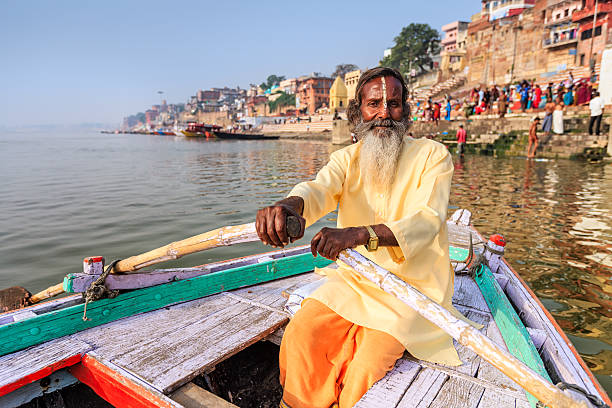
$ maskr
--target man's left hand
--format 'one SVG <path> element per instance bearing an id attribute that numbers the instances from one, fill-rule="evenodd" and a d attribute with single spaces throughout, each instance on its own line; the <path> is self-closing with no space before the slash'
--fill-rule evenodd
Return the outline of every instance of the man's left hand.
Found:
<path id="1" fill-rule="evenodd" d="M 317 253 L 328 259 L 335 261 L 342 250 L 349 248 L 354 248 L 359 245 L 365 245 L 370 237 L 365 227 L 335 228 L 326 228 L 320 230 L 313 238 L 311 242 L 311 253 L 316 257 Z"/>

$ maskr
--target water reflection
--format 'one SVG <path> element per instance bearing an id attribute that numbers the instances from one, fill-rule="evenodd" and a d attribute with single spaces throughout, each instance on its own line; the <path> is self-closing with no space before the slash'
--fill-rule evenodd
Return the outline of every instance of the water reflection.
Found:
<path id="1" fill-rule="evenodd" d="M 0 208 L 4 216 L 0 229 L 0 287 L 23 285 L 34 292 L 55 283 L 66 273 L 77 271 L 84 256 L 103 255 L 110 259 L 127 257 L 164 244 L 222 226 L 253 221 L 256 209 L 284 197 L 296 182 L 312 179 L 337 147 L 321 142 L 299 141 L 209 141 L 137 135 L 22 135 L 1 135 L 0 164 L 4 180 L 0 185 Z M 466 207 L 473 212 L 475 226 L 484 234 L 503 233 L 508 241 L 507 258 L 539 296 L 566 332 L 572 335 L 578 349 L 608 389 L 612 392 L 612 338 L 612 242 L 612 165 L 563 161 L 527 161 L 523 159 L 467 156 L 456 160 L 450 208 Z M 209 251 L 179 260 L 167 266 L 185 266 L 265 251 L 264 245 L 254 243 Z M 333 212 L 307 231 L 307 242 L 321 226 L 336 224 Z"/>
<path id="2" fill-rule="evenodd" d="M 463 162 L 456 158 L 453 192 L 451 200 L 451 208 L 464 207 L 472 210 L 476 227 L 484 234 L 503 233 L 508 241 L 507 258 L 543 301 L 563 329 L 577 338 L 595 340 L 599 347 L 593 347 L 595 343 L 583 341 L 577 347 L 593 370 L 602 375 L 612 375 L 612 281 L 612 214 L 611 210 L 612 166 L 604 164 L 588 164 L 570 161 L 532 161 L 512 158 L 498 159 L 468 156 Z M 600 377 L 610 391 L 610 378 Z"/>

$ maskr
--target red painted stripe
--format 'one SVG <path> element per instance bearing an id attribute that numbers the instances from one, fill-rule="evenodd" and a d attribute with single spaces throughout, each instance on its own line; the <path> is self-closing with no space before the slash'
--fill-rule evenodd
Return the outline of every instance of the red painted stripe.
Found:
<path id="1" fill-rule="evenodd" d="M 142 408 L 149 408 L 162 407 L 175 408 L 176 406 L 169 403 L 145 388 L 120 374 L 89 355 L 85 355 L 80 363 L 68 369 L 78 380 L 92 388 L 95 393 L 114 406 L 119 407 Z"/>
<path id="2" fill-rule="evenodd" d="M 612 402 L 607 394 L 597 380 L 580 355 L 577 351 L 572 343 L 558 324 L 554 318 L 522 278 L 514 269 L 506 259 L 503 256 L 502 259 L 518 280 L 543 311 L 552 325 L 553 325 L 562 338 L 568 346 L 570 350 L 574 355 L 577 360 L 587 374 L 593 384 L 598 391 L 602 400 L 608 405 L 612 406 Z M 484 238 L 478 231 L 474 229 L 479 237 L 484 241 Z"/>
<path id="3" fill-rule="evenodd" d="M 0 387 L 0 396 L 5 395 L 23 386 L 48 376 L 57 370 L 77 364 L 81 361 L 81 355 L 78 354 L 56 362 L 34 373 L 27 375 L 12 383 Z"/>

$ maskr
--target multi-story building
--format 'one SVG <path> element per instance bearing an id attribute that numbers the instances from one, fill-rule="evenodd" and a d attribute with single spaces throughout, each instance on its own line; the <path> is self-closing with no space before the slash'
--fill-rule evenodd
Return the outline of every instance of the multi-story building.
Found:
<path id="1" fill-rule="evenodd" d="M 218 101 L 220 97 L 220 93 L 218 90 L 212 89 L 210 90 L 199 90 L 197 93 L 197 102 L 206 104 L 209 103 L 217 102 Z"/>
<path id="2" fill-rule="evenodd" d="M 536 0 L 482 0 L 482 6 L 481 15 L 488 17 L 489 21 L 520 15 L 526 10 L 534 7 Z"/>
<path id="3" fill-rule="evenodd" d="M 156 120 L 159 114 L 159 111 L 157 110 L 150 109 L 145 111 L 145 118 L 147 125 L 151 126 Z"/>
<path id="4" fill-rule="evenodd" d="M 442 31 L 445 33 L 445 37 L 440 41 L 442 48 L 441 52 L 448 52 L 457 51 L 459 48 L 458 41 L 460 32 L 462 33 L 466 32 L 469 24 L 469 22 L 459 21 L 454 21 L 454 22 L 447 24 L 442 27 Z"/>
<path id="5" fill-rule="evenodd" d="M 482 0 L 482 12 L 473 17 L 468 27 L 467 35 L 466 56 L 466 64 L 469 68 L 468 76 L 468 82 L 489 85 L 494 84 L 503 84 L 523 79 L 533 79 L 546 71 L 548 55 L 542 49 L 543 24 L 548 0 L 503 1 L 497 0 Z"/>
<path id="6" fill-rule="evenodd" d="M 346 73 L 344 77 L 344 83 L 347 89 L 347 98 L 349 101 L 355 97 L 355 92 L 359 79 L 361 75 L 361 70 L 357 70 Z"/>
<path id="7" fill-rule="evenodd" d="M 571 20 L 574 12 L 582 8 L 582 0 L 549 0 L 546 7 L 542 12 L 544 23 L 544 30 L 542 47 L 548 55 L 547 68 L 548 71 L 564 69 L 564 67 L 570 67 L 575 65 L 576 61 L 578 38 L 578 31 L 579 25 Z"/>
<path id="8" fill-rule="evenodd" d="M 297 78 L 289 78 L 291 79 L 286 79 L 280 82 L 279 85 L 280 89 L 287 94 L 295 94 L 297 90 Z"/>
<path id="9" fill-rule="evenodd" d="M 298 78 L 296 102 L 297 108 L 308 114 L 315 114 L 318 109 L 329 106 L 329 93 L 332 82 L 332 79 L 327 77 L 320 76 L 316 72 L 315 74 Z"/>
<path id="10" fill-rule="evenodd" d="M 612 31 L 610 28 L 611 23 L 609 15 L 612 14 L 612 0 L 582 0 L 582 9 L 575 11 L 572 15 L 572 22 L 578 24 L 578 28 L 577 65 L 582 66 L 594 65 L 597 62 L 601 60 L 601 56 L 607 44 L 612 43 Z"/>
<path id="11" fill-rule="evenodd" d="M 440 67 L 443 72 L 458 72 L 463 70 L 465 66 L 465 56 L 466 52 L 465 47 L 468 27 L 469 23 L 462 21 L 455 21 L 442 27 L 442 31 L 445 33 L 445 37 L 441 41 L 442 50 L 441 51 L 441 60 Z"/>

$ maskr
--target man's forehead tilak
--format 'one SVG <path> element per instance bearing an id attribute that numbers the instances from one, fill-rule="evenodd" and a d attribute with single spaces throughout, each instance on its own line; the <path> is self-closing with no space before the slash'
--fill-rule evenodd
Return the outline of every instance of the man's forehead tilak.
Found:
<path id="1" fill-rule="evenodd" d="M 386 111 L 387 107 L 387 98 L 386 85 L 386 81 L 384 76 L 381 76 L 382 87 L 383 99 L 383 107 Z"/>

